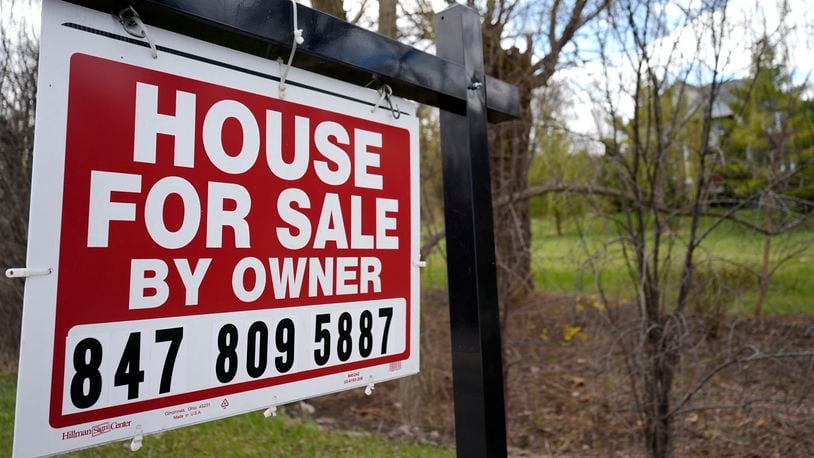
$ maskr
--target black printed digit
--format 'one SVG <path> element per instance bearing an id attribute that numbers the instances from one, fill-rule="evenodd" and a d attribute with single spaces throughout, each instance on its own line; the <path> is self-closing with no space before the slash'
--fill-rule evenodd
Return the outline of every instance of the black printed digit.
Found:
<path id="1" fill-rule="evenodd" d="M 352 351 L 352 341 L 351 337 L 352 323 L 352 319 L 350 313 L 344 312 L 339 316 L 338 327 L 338 332 L 339 336 L 337 346 L 337 355 L 340 361 L 346 361 L 350 358 Z"/>
<path id="2" fill-rule="evenodd" d="M 389 329 L 391 322 L 393 314 L 393 307 L 380 308 L 378 314 L 380 318 L 385 317 L 385 323 L 382 340 L 381 351 L 382 356 L 387 352 L 387 345 L 388 341 Z"/>
<path id="3" fill-rule="evenodd" d="M 360 316 L 360 327 L 359 350 L 361 357 L 367 357 L 371 354 L 373 345 L 372 325 L 373 321 L 372 313 L 366 309 Z"/>
<path id="4" fill-rule="evenodd" d="M 236 350 L 238 338 L 238 332 L 236 327 L 232 324 L 226 324 L 220 330 L 218 336 L 218 345 L 219 353 L 216 362 L 216 376 L 221 383 L 228 383 L 234 378 L 237 372 L 237 357 Z"/>
<path id="5" fill-rule="evenodd" d="M 263 321 L 256 321 L 249 328 L 247 346 L 247 371 L 250 377 L 255 378 L 260 377 L 266 371 L 268 355 L 268 327 Z M 259 352 L 259 359 L 256 357 Z"/>
<path id="6" fill-rule="evenodd" d="M 71 401 L 77 408 L 84 409 L 90 407 L 96 403 L 100 396 L 102 388 L 102 378 L 99 368 L 101 364 L 103 352 L 101 343 L 97 340 L 93 338 L 85 338 L 76 345 L 73 355 L 73 362 L 76 372 L 72 380 L 70 390 Z M 87 395 L 85 392 L 85 384 L 86 380 L 88 386 Z"/>
<path id="7" fill-rule="evenodd" d="M 284 373 L 290 370 L 294 363 L 295 333 L 295 327 L 292 320 L 287 318 L 279 321 L 276 331 L 276 345 L 277 349 L 282 355 L 275 358 L 275 366 L 278 372 Z"/>
<path id="8" fill-rule="evenodd" d="M 322 343 L 322 348 L 314 350 L 314 359 L 317 365 L 322 366 L 326 364 L 330 359 L 331 345 L 331 335 L 329 330 L 323 326 L 330 323 L 331 319 L 330 314 L 316 314 L 315 329 L 315 343 Z"/>
<path id="9" fill-rule="evenodd" d="M 138 398 L 139 386 L 144 380 L 144 371 L 140 369 L 140 342 L 141 332 L 133 332 L 129 336 L 114 376 L 114 386 L 127 386 L 128 392 L 128 400 Z"/>
<path id="10" fill-rule="evenodd" d="M 156 343 L 166 342 L 170 343 L 164 363 L 160 381 L 159 394 L 168 393 L 171 389 L 172 378 L 174 370 L 174 366 L 183 336 L 183 327 L 156 330 L 155 335 L 155 339 Z"/>

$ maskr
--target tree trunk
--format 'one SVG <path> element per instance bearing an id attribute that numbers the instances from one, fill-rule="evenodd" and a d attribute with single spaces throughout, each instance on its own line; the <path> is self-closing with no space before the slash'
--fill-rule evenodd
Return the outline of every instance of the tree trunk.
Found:
<path id="1" fill-rule="evenodd" d="M 346 13 L 343 7 L 343 0 L 310 0 L 313 8 L 323 12 L 334 16 L 343 20 L 347 20 Z"/>
<path id="2" fill-rule="evenodd" d="M 426 379 L 426 372 L 422 372 L 417 376 L 402 378 L 398 380 L 399 392 L 399 399 L 402 406 L 402 420 L 405 424 L 423 426 L 425 419 L 423 408 L 423 394 L 425 384 L 431 386 L 431 381 Z M 396 0 L 379 0 L 379 12 L 378 33 L 395 39 L 397 35 L 396 14 Z M 425 354 L 429 351 L 426 338 L 421 338 L 421 353 Z M 420 328 L 425 330 L 424 315 L 420 317 Z M 421 333 L 426 337 L 426 333 Z"/>
<path id="3" fill-rule="evenodd" d="M 761 268 L 759 283 L 758 294 L 753 309 L 753 315 L 757 317 L 762 315 L 763 308 L 768 290 L 771 276 L 770 269 L 770 260 L 772 235 L 764 235 L 764 239 L 763 248 Z"/>
<path id="4" fill-rule="evenodd" d="M 494 222 L 498 284 L 501 299 L 504 304 L 522 298 L 533 290 L 533 279 L 531 269 L 531 241 L 530 204 L 528 200 L 521 200 L 495 209 Z M 499 199 L 525 190 L 527 186 L 527 173 L 531 157 L 529 153 L 529 144 L 530 122 L 524 120 L 511 123 L 505 126 L 493 126 L 490 130 L 490 141 L 492 189 L 494 198 Z"/>
<path id="5" fill-rule="evenodd" d="M 534 86 L 532 56 L 530 51 L 520 52 L 517 48 L 505 49 L 500 48 L 499 31 L 491 29 L 488 23 L 484 23 L 484 55 L 487 74 L 518 86 L 522 118 L 516 121 L 489 126 L 489 141 L 492 195 L 494 200 L 507 199 L 512 194 L 524 191 L 528 186 L 528 176 L 532 155 L 532 149 L 529 141 L 532 125 L 531 100 Z M 511 302 L 520 300 L 533 290 L 530 249 L 531 239 L 530 205 L 528 200 L 521 200 L 494 209 L 494 224 L 497 265 L 497 275 L 499 296 L 505 312 Z"/>
<path id="6" fill-rule="evenodd" d="M 646 316 L 642 317 L 642 332 L 646 333 L 644 341 L 644 355 L 645 379 L 643 395 L 645 415 L 644 434 L 648 456 L 654 458 L 664 458 L 671 455 L 672 441 L 672 419 L 670 415 L 672 385 L 674 372 L 678 358 L 675 342 L 671 340 L 672 336 L 668 323 L 668 318 L 660 314 L 658 310 L 658 301 L 657 296 L 645 299 Z"/>
<path id="7" fill-rule="evenodd" d="M 396 38 L 397 34 L 396 21 L 396 0 L 379 0 L 379 19 L 378 32 L 383 35 L 387 36 L 391 38 Z"/>
<path id="8" fill-rule="evenodd" d="M 771 245 L 773 235 L 770 235 L 774 229 L 774 219 L 776 216 L 775 209 L 776 203 L 773 189 L 778 180 L 781 156 L 785 141 L 785 134 L 781 132 L 778 139 L 775 140 L 776 146 L 772 151 L 770 155 L 770 181 L 763 199 L 764 217 L 764 227 L 767 232 L 764 236 L 760 278 L 759 283 L 758 295 L 753 308 L 753 316 L 762 316 L 763 308 L 770 284 L 772 274 L 771 269 Z"/>
<path id="9" fill-rule="evenodd" d="M 664 458 L 671 455 L 672 421 L 670 415 L 670 395 L 672 387 L 673 371 L 673 365 L 667 361 L 668 357 L 662 345 L 657 343 L 648 343 L 655 345 L 648 350 L 648 358 L 656 358 L 656 362 L 647 368 L 650 372 L 647 377 L 645 397 L 645 409 L 647 409 L 645 429 L 646 449 L 649 456 L 655 458 Z"/>
<path id="10" fill-rule="evenodd" d="M 555 220 L 556 233 L 558 237 L 562 237 L 563 234 L 562 229 L 562 216 L 563 216 L 560 211 L 560 210 L 555 208 L 553 211 L 553 216 Z"/>

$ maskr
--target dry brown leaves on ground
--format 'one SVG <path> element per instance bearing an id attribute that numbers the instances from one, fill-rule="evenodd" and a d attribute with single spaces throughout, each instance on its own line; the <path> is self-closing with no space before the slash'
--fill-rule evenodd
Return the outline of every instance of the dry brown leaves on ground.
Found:
<path id="1" fill-rule="evenodd" d="M 591 296 L 561 297 L 537 295 L 512 309 L 504 337 L 506 375 L 507 429 L 512 455 L 592 456 L 640 456 L 639 430 L 641 423 L 631 396 L 629 372 L 624 364 L 621 335 L 625 323 L 635 321 L 635 309 L 618 304 L 607 309 Z M 731 363 L 711 377 L 676 415 L 674 448 L 676 456 L 814 456 L 814 369 L 811 358 L 766 358 L 751 362 Z M 360 389 L 309 401 L 315 411 L 290 408 L 289 413 L 315 417 L 319 422 L 343 429 L 376 431 L 396 437 L 449 445 L 454 445 L 450 339 L 445 293 L 431 290 L 425 293 L 422 304 L 422 371 L 419 376 L 377 385 L 374 396 L 366 397 Z M 757 351 L 766 354 L 800 352 L 814 350 L 814 319 L 810 316 L 788 316 L 757 319 L 725 319 L 712 339 L 704 321 L 689 317 L 681 363 L 675 378 L 674 404 L 698 387 L 699 381 L 731 358 Z"/>

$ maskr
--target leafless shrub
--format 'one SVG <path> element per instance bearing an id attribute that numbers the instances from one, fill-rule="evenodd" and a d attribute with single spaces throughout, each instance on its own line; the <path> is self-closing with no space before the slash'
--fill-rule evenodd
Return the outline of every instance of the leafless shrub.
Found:
<path id="1" fill-rule="evenodd" d="M 38 40 L 31 23 L 19 14 L 21 8 L 25 9 L 29 5 L 11 1 L 0 6 L 0 14 L 4 19 L 0 24 L 0 235 L 0 261 L 2 269 L 25 265 L 25 257 L 30 184 L 39 46 Z M 16 365 L 17 352 L 19 346 L 23 283 L 3 277 L 0 281 L 0 326 L 4 330 L 0 335 L 0 369 L 13 369 Z"/>

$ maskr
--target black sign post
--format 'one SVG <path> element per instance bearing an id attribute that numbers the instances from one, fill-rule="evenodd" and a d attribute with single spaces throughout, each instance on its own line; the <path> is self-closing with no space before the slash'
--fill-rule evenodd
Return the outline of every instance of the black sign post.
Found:
<path id="1" fill-rule="evenodd" d="M 517 88 L 485 75 L 479 14 L 468 7 L 455 5 L 436 15 L 437 57 L 302 5 L 297 5 L 298 27 L 304 30 L 305 42 L 298 46 L 293 65 L 297 67 L 363 86 L 372 80 L 390 85 L 396 95 L 440 108 L 452 343 L 457 452 L 459 456 L 506 456 L 506 437 L 493 227 L 486 124 L 519 118 L 520 109 Z M 292 3 L 288 0 L 244 1 L 210 0 L 69 0 L 74 3 L 116 15 L 123 7 L 134 6 L 145 23 L 274 60 L 288 55 L 293 38 Z M 158 52 L 172 52 L 158 43 Z M 146 42 L 122 38 L 147 47 Z M 273 75 L 257 75 L 277 81 Z"/>
<path id="2" fill-rule="evenodd" d="M 460 114 L 442 110 L 440 119 L 442 150 L 448 282 L 449 292 L 457 454 L 463 457 L 506 455 L 506 436 L 501 347 L 496 278 L 496 264 L 492 214 L 489 157 L 487 137 L 487 105 L 480 19 L 476 11 L 461 5 L 454 5 L 435 16 L 435 24 L 438 56 L 463 65 L 465 73 L 459 77 L 467 82 L 466 113 Z"/>

